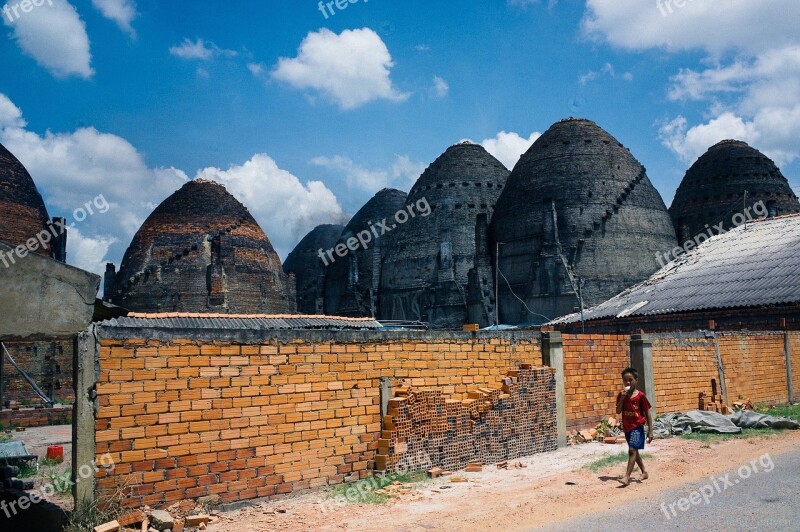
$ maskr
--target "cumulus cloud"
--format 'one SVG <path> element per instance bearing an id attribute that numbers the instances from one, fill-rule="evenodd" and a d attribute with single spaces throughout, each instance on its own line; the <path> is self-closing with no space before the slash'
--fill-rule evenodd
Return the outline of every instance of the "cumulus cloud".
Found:
<path id="1" fill-rule="evenodd" d="M 0 141 L 22 162 L 34 179 L 47 205 L 51 216 L 62 216 L 77 223 L 78 233 L 71 227 L 68 239 L 68 262 L 96 273 L 103 273 L 105 261 L 119 259 L 134 233 L 156 205 L 188 179 L 184 173 L 173 168 L 150 168 L 145 164 L 143 156 L 126 140 L 116 135 L 100 132 L 93 128 L 81 128 L 72 132 L 39 134 L 17 126 L 0 129 Z M 109 206 L 106 214 L 97 211 L 85 220 L 78 220 L 74 213 L 101 195 Z M 111 250 L 112 256 L 107 254 L 116 242 L 119 246 Z"/>
<path id="2" fill-rule="evenodd" d="M 117 238 L 106 236 L 97 236 L 93 237 L 84 235 L 81 231 L 79 227 L 72 227 L 68 229 L 67 248 L 67 258 L 69 263 L 81 269 L 95 273 L 99 275 L 103 275 L 105 271 L 105 266 L 111 245 L 117 242 Z"/>
<path id="3" fill-rule="evenodd" d="M 633 81 L 633 76 L 631 72 L 625 72 L 619 75 L 612 64 L 607 63 L 598 71 L 590 71 L 579 76 L 579 83 L 585 86 L 590 82 L 599 79 L 600 77 L 607 76 L 613 79 L 621 79 L 625 81 Z"/>
<path id="4" fill-rule="evenodd" d="M 590 38 L 606 41 L 615 46 L 633 50 L 656 48 L 678 51 L 698 49 L 708 51 L 715 55 L 731 50 L 740 50 L 751 53 L 757 53 L 792 43 L 796 38 L 796 22 L 800 17 L 800 2 L 793 0 L 772 0 L 768 2 L 754 2 L 750 0 L 727 0 L 723 2 L 704 0 L 686 0 L 684 7 L 677 7 L 674 1 L 646 2 L 639 0 L 587 0 L 587 8 L 582 23 L 583 34 Z"/>
<path id="5" fill-rule="evenodd" d="M 120 29 L 127 33 L 132 37 L 135 37 L 135 32 L 131 24 L 137 15 L 135 0 L 92 0 L 92 4 L 100 11 L 103 16 L 113 21 L 118 25 Z"/>
<path id="6" fill-rule="evenodd" d="M 310 181 L 304 184 L 295 176 L 289 172 L 278 167 L 277 163 L 266 154 L 257 154 L 243 164 L 231 166 L 226 170 L 210 167 L 198 171 L 196 177 L 214 180 L 221 183 L 240 201 L 248 208 L 264 230 L 281 257 L 285 258 L 301 238 L 312 229 L 318 225 L 326 223 L 342 223 L 347 218 L 334 194 L 321 181 Z"/>
<path id="7" fill-rule="evenodd" d="M 524 7 L 541 4 L 543 2 L 540 0 L 507 0 L 507 3 L 509 6 Z M 550 11 L 558 4 L 557 0 L 547 0 L 547 7 Z"/>
<path id="8" fill-rule="evenodd" d="M 800 136 L 800 44 L 768 51 L 753 58 L 740 58 L 727 65 L 720 65 L 701 70 L 683 69 L 673 79 L 667 96 L 673 100 L 706 100 L 711 102 L 710 119 L 691 128 L 684 117 L 679 117 L 663 126 L 661 130 L 662 141 L 684 160 L 692 160 L 712 144 L 702 147 L 699 143 L 734 138 L 746 141 L 761 149 L 780 165 L 790 163 L 800 157 L 800 146 L 796 143 Z"/>
<path id="9" fill-rule="evenodd" d="M 262 77 L 265 75 L 266 69 L 265 65 L 261 63 L 248 63 L 247 66 L 248 70 L 256 77 Z"/>
<path id="10" fill-rule="evenodd" d="M 22 117 L 22 111 L 4 94 L 0 93 L 0 128 L 11 127 L 23 127 L 27 124 Z"/>
<path id="11" fill-rule="evenodd" d="M 449 91 L 449 84 L 442 78 L 438 76 L 434 76 L 433 81 L 432 93 L 435 98 L 442 99 L 448 95 Z"/>
<path id="12" fill-rule="evenodd" d="M 101 274 L 107 261 L 119 263 L 134 234 L 154 209 L 189 179 L 185 171 L 172 167 L 149 167 L 141 153 L 124 138 L 89 127 L 61 133 L 46 132 L 42 134 L 27 130 L 20 111 L 7 96 L 0 92 L 0 140 L 27 168 L 42 194 L 51 216 L 62 216 L 77 224 L 68 231 L 68 263 Z M 215 179 L 226 185 L 229 191 L 247 206 L 283 257 L 306 232 L 321 223 L 341 223 L 345 217 L 335 196 L 319 181 L 302 184 L 296 177 L 281 169 L 267 155 L 257 154 L 244 164 L 227 169 L 207 168 L 197 171 L 197 176 Z M 104 214 L 95 206 L 93 214 L 82 220 L 74 213 L 100 197 L 108 207 Z"/>
<path id="13" fill-rule="evenodd" d="M 480 144 L 492 155 L 505 165 L 509 169 L 513 169 L 520 158 L 541 135 L 539 132 L 533 132 L 527 139 L 514 132 L 501 131 L 493 138 L 483 140 Z"/>
<path id="14" fill-rule="evenodd" d="M 12 36 L 23 52 L 56 77 L 61 78 L 74 75 L 88 79 L 94 74 L 91 64 L 90 44 L 85 25 L 75 8 L 67 0 L 49 0 L 40 6 L 35 6 L 27 13 L 20 9 L 6 13 L 2 18 L 4 24 L 12 28 Z M 18 3 L 12 7 L 20 7 Z"/>
<path id="15" fill-rule="evenodd" d="M 583 25 L 585 35 L 626 49 L 643 50 L 658 48 L 670 51 L 699 50 L 707 52 L 701 69 L 684 68 L 674 75 L 667 91 L 669 100 L 708 101 L 708 109 L 701 123 L 693 124 L 684 116 L 679 116 L 661 126 L 660 135 L 663 143 L 675 152 L 682 161 L 691 162 L 714 143 L 727 138 L 735 138 L 746 141 L 764 152 L 779 164 L 791 163 L 800 157 L 800 148 L 797 143 L 800 132 L 800 38 L 794 28 L 800 15 L 800 3 L 793 0 L 776 0 L 758 3 L 745 0 L 727 0 L 723 6 L 716 2 L 688 0 L 682 8 L 671 2 L 647 5 L 635 0 L 588 0 Z"/>
<path id="16" fill-rule="evenodd" d="M 208 60 L 216 56 L 233 57 L 237 56 L 238 52 L 231 50 L 221 48 L 212 42 L 206 42 L 201 38 L 197 38 L 194 42 L 187 38 L 179 45 L 173 46 L 169 50 L 170 54 L 185 60 Z"/>
<path id="17" fill-rule="evenodd" d="M 280 58 L 272 73 L 272 77 L 299 89 L 311 89 L 332 100 L 343 110 L 350 110 L 375 100 L 404 101 L 410 94 L 400 92 L 393 84 L 390 78 L 390 71 L 394 64 L 388 49 L 378 34 L 368 28 L 344 31 L 338 35 L 324 28 L 316 32 L 309 33 L 301 43 L 296 58 Z"/>
<path id="18" fill-rule="evenodd" d="M 387 169 L 370 169 L 356 163 L 347 157 L 338 155 L 333 157 L 317 157 L 311 160 L 312 164 L 329 170 L 338 175 L 344 176 L 348 187 L 361 189 L 373 193 L 387 187 L 391 187 L 406 190 L 414 183 L 427 166 L 423 163 L 414 162 L 407 156 L 396 155 L 393 164 Z"/>

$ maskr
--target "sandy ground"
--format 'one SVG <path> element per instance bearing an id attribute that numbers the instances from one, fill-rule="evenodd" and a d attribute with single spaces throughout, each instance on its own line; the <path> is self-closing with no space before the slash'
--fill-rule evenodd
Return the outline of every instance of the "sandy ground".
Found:
<path id="1" fill-rule="evenodd" d="M 71 467 L 72 425 L 55 425 L 41 427 L 27 428 L 24 432 L 12 432 L 13 439 L 23 441 L 29 453 L 39 457 L 40 463 L 46 456 L 48 446 L 55 445 L 62 445 L 64 454 L 64 462 L 60 464 L 51 466 L 41 465 L 39 471 L 34 477 L 34 488 L 38 490 L 44 483 L 62 482 L 57 475 L 69 472 Z M 73 501 L 70 491 L 60 493 L 56 492 L 48 499 L 53 503 L 67 510 L 73 509 Z"/>
<path id="2" fill-rule="evenodd" d="M 453 483 L 448 476 L 416 485 L 415 489 L 385 505 L 355 504 L 332 508 L 323 504 L 324 493 L 310 494 L 295 498 L 258 504 L 252 507 L 224 514 L 208 530 L 246 532 L 281 530 L 348 530 L 380 528 L 399 531 L 492 529 L 523 530 L 544 527 L 563 520 L 618 507 L 629 501 L 651 500 L 658 505 L 661 492 L 735 468 L 767 453 L 773 457 L 800 446 L 800 431 L 711 444 L 678 438 L 653 442 L 645 452 L 651 456 L 644 461 L 650 476 L 650 480 L 634 482 L 624 489 L 616 479 L 624 470 L 624 465 L 618 464 L 596 473 L 583 468 L 586 464 L 608 454 L 615 454 L 627 449 L 626 445 L 584 444 L 520 460 L 527 468 L 503 470 L 486 465 L 481 473 L 458 473 L 454 475 L 469 479 L 467 483 Z"/>

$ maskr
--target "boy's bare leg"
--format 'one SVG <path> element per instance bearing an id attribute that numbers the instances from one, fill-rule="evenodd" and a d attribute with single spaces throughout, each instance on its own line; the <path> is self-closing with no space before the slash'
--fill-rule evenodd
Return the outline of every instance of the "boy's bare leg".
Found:
<path id="1" fill-rule="evenodd" d="M 629 456 L 626 473 L 625 477 L 620 481 L 624 486 L 628 486 L 631 482 L 630 478 L 634 468 L 637 462 L 638 452 L 636 449 L 629 449 Z"/>
<path id="2" fill-rule="evenodd" d="M 640 454 L 637 449 L 636 454 L 636 463 L 639 467 L 642 473 L 641 479 L 646 481 L 649 477 L 648 473 L 646 471 Z"/>

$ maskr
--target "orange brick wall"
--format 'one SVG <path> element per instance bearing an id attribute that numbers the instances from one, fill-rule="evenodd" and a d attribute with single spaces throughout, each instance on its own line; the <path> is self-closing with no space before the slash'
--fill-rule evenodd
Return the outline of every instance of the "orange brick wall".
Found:
<path id="1" fill-rule="evenodd" d="M 288 343 L 275 340 L 256 345 L 176 340 L 165 342 L 137 339 L 115 340 L 101 339 L 97 391 L 96 456 L 109 453 L 117 466 L 109 476 L 98 473 L 98 495 L 111 493 L 119 483 L 126 483 L 126 505 L 166 506 L 177 500 L 218 494 L 223 502 L 271 496 L 367 476 L 380 434 L 379 377 L 402 379 L 416 388 L 434 387 L 458 398 L 465 398 L 468 386 L 496 384 L 504 371 L 523 363 L 541 364 L 541 348 L 535 332 L 526 339 L 481 338 L 449 340 L 335 342 L 294 340 Z"/>
<path id="2" fill-rule="evenodd" d="M 567 429 L 595 425 L 602 417 L 614 414 L 616 393 L 621 386 L 621 371 L 630 363 L 629 337 L 622 335 L 608 335 L 591 334 L 587 335 L 563 335 L 563 342 Z"/>
<path id="3" fill-rule="evenodd" d="M 789 332 L 789 339 L 791 359 L 792 377 L 794 397 L 793 398 L 794 401 L 800 401 L 800 332 Z"/>
<path id="4" fill-rule="evenodd" d="M 655 394 L 657 413 L 682 412 L 698 408 L 698 396 L 701 391 L 711 395 L 711 379 L 719 380 L 714 341 L 703 336 L 669 335 L 659 335 L 653 338 L 653 359 L 655 382 Z"/>
<path id="5" fill-rule="evenodd" d="M 727 333 L 719 333 L 719 345 L 725 371 L 729 404 L 740 398 L 750 399 L 754 403 L 784 403 L 788 401 L 787 388 L 787 378 L 784 345 L 784 335 L 780 332 L 772 333 L 751 333 L 747 334 Z"/>
<path id="6" fill-rule="evenodd" d="M 657 407 L 659 413 L 690 410 L 698 408 L 698 394 L 704 391 L 709 397 L 712 391 L 711 380 L 715 379 L 718 384 L 718 393 L 721 393 L 714 339 L 697 334 L 661 334 L 653 336 L 653 353 Z M 788 399 L 783 332 L 752 332 L 730 333 L 718 333 L 720 353 L 725 371 L 729 405 L 741 398 L 749 399 L 754 403 L 783 403 Z M 791 340 L 800 352 L 800 335 L 791 332 Z M 800 365 L 800 354 L 793 351 L 793 358 Z M 795 376 L 794 382 L 800 382 Z"/>

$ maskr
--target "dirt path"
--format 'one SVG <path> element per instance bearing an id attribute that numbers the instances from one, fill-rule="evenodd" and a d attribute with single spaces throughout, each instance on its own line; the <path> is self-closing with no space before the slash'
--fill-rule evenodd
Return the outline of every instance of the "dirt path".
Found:
<path id="1" fill-rule="evenodd" d="M 500 470 L 493 466 L 484 467 L 483 473 L 457 474 L 470 480 L 465 483 L 453 483 L 447 478 L 429 481 L 398 500 L 386 505 L 351 504 L 330 509 L 323 506 L 319 493 L 286 500 L 267 503 L 223 515 L 220 521 L 210 527 L 210 531 L 251 532 L 273 530 L 343 530 L 370 529 L 379 524 L 383 529 L 400 531 L 492 529 L 525 530 L 598 511 L 607 510 L 631 500 L 656 500 L 660 492 L 740 466 L 767 453 L 773 456 L 796 448 L 800 443 L 800 431 L 709 444 L 680 438 L 655 441 L 646 451 L 651 457 L 645 462 L 651 478 L 644 482 L 634 482 L 629 488 L 621 488 L 615 477 L 624 471 L 624 465 L 618 464 L 597 473 L 582 468 L 585 464 L 605 455 L 627 450 L 625 445 L 584 444 L 521 460 L 528 466 L 523 469 Z"/>

